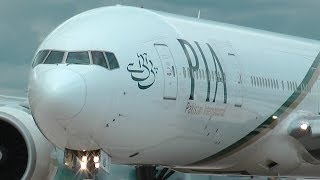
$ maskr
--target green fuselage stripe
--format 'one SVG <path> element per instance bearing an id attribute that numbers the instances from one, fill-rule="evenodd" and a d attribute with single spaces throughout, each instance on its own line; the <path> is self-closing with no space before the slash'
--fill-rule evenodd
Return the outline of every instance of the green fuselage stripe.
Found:
<path id="1" fill-rule="evenodd" d="M 298 87 L 288 99 L 276 110 L 274 114 L 269 117 L 260 125 L 254 130 L 238 141 L 217 153 L 213 155 L 199 161 L 189 164 L 193 166 L 207 163 L 214 161 L 220 160 L 237 152 L 251 144 L 262 137 L 266 134 L 278 124 L 278 120 L 284 119 L 286 117 L 300 104 L 317 80 L 319 76 L 320 72 L 319 63 L 320 65 L 320 54 L 319 52 L 316 58 L 301 83 Z M 274 115 L 278 117 L 277 119 L 272 119 Z"/>

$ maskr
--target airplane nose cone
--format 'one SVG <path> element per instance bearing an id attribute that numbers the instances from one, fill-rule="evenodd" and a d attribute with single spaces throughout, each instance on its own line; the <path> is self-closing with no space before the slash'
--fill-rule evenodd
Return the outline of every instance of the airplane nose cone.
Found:
<path id="1" fill-rule="evenodd" d="M 80 113 L 85 103 L 86 97 L 86 85 L 83 77 L 79 74 L 70 70 L 66 69 L 52 69 L 35 76 L 33 82 L 32 87 L 29 91 L 29 98 L 31 107 L 34 114 L 38 117 L 46 118 L 52 120 L 70 120 L 76 116 Z"/>

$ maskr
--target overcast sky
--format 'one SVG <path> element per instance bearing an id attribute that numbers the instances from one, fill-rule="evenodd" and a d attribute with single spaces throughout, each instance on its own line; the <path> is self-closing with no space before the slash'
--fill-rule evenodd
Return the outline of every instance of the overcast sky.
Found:
<path id="1" fill-rule="evenodd" d="M 320 0 L 52 0 L 48 1 L 44 0 L 0 0 L 0 89 L 0 93 L 14 95 L 23 95 L 27 87 L 29 68 L 35 51 L 42 40 L 58 25 L 67 19 L 79 13 L 93 8 L 118 4 L 136 6 L 179 14 L 183 15 L 196 17 L 199 10 L 201 10 L 201 18 L 245 26 L 298 36 L 320 40 Z"/>

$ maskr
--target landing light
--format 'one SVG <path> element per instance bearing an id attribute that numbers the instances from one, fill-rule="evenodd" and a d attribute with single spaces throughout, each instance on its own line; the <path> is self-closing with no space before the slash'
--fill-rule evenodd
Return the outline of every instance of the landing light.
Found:
<path id="1" fill-rule="evenodd" d="M 272 119 L 276 120 L 278 118 L 275 114 L 274 116 L 273 114 Z"/>
<path id="2" fill-rule="evenodd" d="M 87 156 L 83 156 L 82 158 L 82 162 L 87 162 Z"/>
<path id="3" fill-rule="evenodd" d="M 94 161 L 95 163 L 99 162 L 99 157 L 98 156 L 94 156 Z"/>
<path id="4" fill-rule="evenodd" d="M 81 164 L 81 168 L 80 166 L 81 170 L 85 170 L 87 168 L 87 164 L 88 163 L 84 162 L 79 163 Z"/>
<path id="5" fill-rule="evenodd" d="M 307 130 L 309 125 L 306 123 L 302 123 L 304 124 L 301 124 L 300 128 L 303 130 Z"/>
<path id="6" fill-rule="evenodd" d="M 95 168 L 99 169 L 98 168 L 100 167 L 100 163 L 95 163 Z"/>

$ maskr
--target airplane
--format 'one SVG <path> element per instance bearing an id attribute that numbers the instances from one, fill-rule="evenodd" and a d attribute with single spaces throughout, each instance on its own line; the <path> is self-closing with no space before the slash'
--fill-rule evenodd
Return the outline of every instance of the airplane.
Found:
<path id="1" fill-rule="evenodd" d="M 80 163 L 82 169 L 92 178 L 99 168 L 109 173 L 111 162 L 115 164 L 136 165 L 138 179 L 165 179 L 175 172 L 254 176 L 319 177 L 320 158 L 319 154 L 320 118 L 319 80 L 320 68 L 320 43 L 317 41 L 228 24 L 177 15 L 141 8 L 116 5 L 90 10 L 75 16 L 58 26 L 41 44 L 35 54 L 31 69 L 28 88 L 28 102 L 30 115 L 17 115 L 23 111 L 8 111 L 10 118 L 0 118 L 16 128 L 16 122 L 24 122 L 25 116 L 33 127 L 32 131 L 38 131 L 53 145 L 65 150 L 65 165 Z M 161 171 L 157 167 L 165 167 Z"/>

